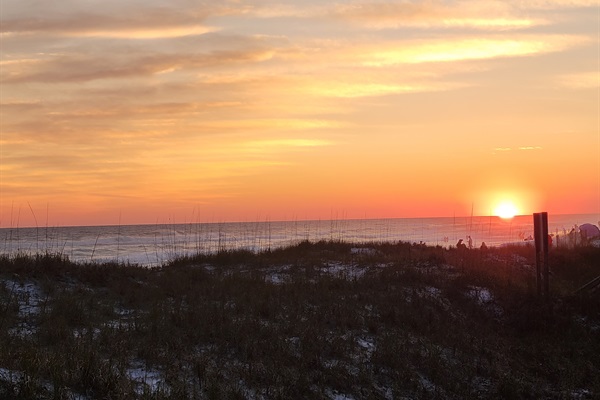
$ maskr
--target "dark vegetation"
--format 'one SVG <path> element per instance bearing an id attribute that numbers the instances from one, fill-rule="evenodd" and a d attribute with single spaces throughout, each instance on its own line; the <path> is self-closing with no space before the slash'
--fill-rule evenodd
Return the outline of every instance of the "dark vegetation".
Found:
<path id="1" fill-rule="evenodd" d="M 245 251 L 229 251 L 178 259 L 162 267 L 151 269 L 113 263 L 76 265 L 61 255 L 0 256 L 0 398 L 19 399 L 244 399 L 398 399 L 402 398 L 439 399 L 492 398 L 505 399 L 588 399 L 600 397 L 600 292 L 576 290 L 600 274 L 600 248 L 556 249 L 551 255 L 551 302 L 536 297 L 534 249 L 528 247 L 464 250 L 397 243 L 353 245 L 340 242 L 301 243 L 295 246 L 257 254 Z"/>

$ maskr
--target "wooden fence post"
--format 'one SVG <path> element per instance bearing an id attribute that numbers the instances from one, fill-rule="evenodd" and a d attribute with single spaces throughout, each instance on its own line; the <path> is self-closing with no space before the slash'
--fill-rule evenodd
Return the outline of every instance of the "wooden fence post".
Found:
<path id="1" fill-rule="evenodd" d="M 534 223 L 534 233 L 536 253 L 536 266 L 537 288 L 538 297 L 542 295 L 542 288 L 546 301 L 549 301 L 549 274 L 548 253 L 549 249 L 548 240 L 548 217 L 547 212 L 533 213 Z"/>

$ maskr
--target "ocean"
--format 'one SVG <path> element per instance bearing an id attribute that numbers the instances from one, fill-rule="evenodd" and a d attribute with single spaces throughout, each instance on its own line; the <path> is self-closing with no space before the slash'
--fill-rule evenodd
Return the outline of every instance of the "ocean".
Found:
<path id="1" fill-rule="evenodd" d="M 472 237 L 473 247 L 479 247 L 483 241 L 488 246 L 500 246 L 507 243 L 522 242 L 533 234 L 533 216 L 528 215 L 505 219 L 492 216 L 378 219 L 290 221 L 166 224 L 143 225 L 10 228 L 0 228 L 0 253 L 11 255 L 17 254 L 58 253 L 68 256 L 70 260 L 80 262 L 118 261 L 146 266 L 159 266 L 177 257 L 199 253 L 212 253 L 221 250 L 247 249 L 255 252 L 292 245 L 302 241 L 337 240 L 355 243 L 406 241 L 446 247 L 455 246 L 459 239 L 467 240 L 467 236 Z M 549 230 L 551 234 L 563 236 L 577 225 L 585 223 L 599 224 L 597 213 L 571 215 L 549 215 Z"/>

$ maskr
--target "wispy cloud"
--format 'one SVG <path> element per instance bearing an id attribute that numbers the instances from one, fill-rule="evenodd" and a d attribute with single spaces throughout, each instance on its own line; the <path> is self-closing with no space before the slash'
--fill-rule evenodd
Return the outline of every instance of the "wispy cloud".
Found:
<path id="1" fill-rule="evenodd" d="M 525 0 L 518 3 L 519 7 L 526 8 L 551 9 L 558 10 L 566 8 L 578 8 L 597 7 L 598 5 L 597 0 Z"/>
<path id="2" fill-rule="evenodd" d="M 311 86 L 307 86 L 306 90 L 310 93 L 322 96 L 346 98 L 355 98 L 396 94 L 420 93 L 441 91 L 454 89 L 461 86 L 460 84 L 427 82 L 419 83 L 417 82 L 409 84 L 381 83 L 335 82 L 331 81 Z"/>
<path id="3" fill-rule="evenodd" d="M 585 72 L 570 74 L 565 75 L 558 77 L 557 82 L 562 86 L 574 89 L 591 89 L 600 87 L 600 71 L 588 71 L 590 72 Z"/>
<path id="4" fill-rule="evenodd" d="M 526 146 L 522 147 L 519 147 L 519 150 L 526 151 L 538 150 L 542 150 L 543 148 L 540 146 Z"/>
<path id="5" fill-rule="evenodd" d="M 142 7 L 128 3 L 112 4 L 101 2 L 91 2 L 87 5 L 74 1 L 65 1 L 59 6 L 25 0 L 21 1 L 10 1 L 4 5 L 1 19 L 3 33 L 18 34 L 50 34 L 74 36 L 79 35 L 86 36 L 99 35 L 103 32 L 110 37 L 120 37 L 130 33 L 134 38 L 145 32 L 158 32 L 163 28 L 167 37 L 172 36 L 174 30 L 178 29 L 185 34 L 185 29 L 197 30 L 211 12 L 211 8 L 205 7 L 193 8 L 187 7 L 179 8 L 175 3 L 171 6 L 155 6 L 150 2 Z M 38 12 L 35 16 L 30 13 L 34 9 Z"/>
<path id="6" fill-rule="evenodd" d="M 523 151 L 536 151 L 541 150 L 544 148 L 540 146 L 522 146 L 520 147 L 515 148 L 509 147 L 498 147 L 494 148 L 494 153 L 497 152 L 503 153 L 504 152 L 510 152 L 514 150 Z"/>
<path id="7" fill-rule="evenodd" d="M 4 68 L 2 83 L 40 82 L 52 83 L 61 82 L 78 82 L 102 79 L 109 79 L 147 76 L 184 69 L 186 70 L 235 64 L 261 62 L 270 59 L 274 54 L 272 50 L 252 49 L 236 51 L 223 51 L 204 54 L 174 54 L 129 56 L 121 54 L 107 58 L 93 55 L 60 55 L 29 63 L 17 63 L 15 68 Z"/>
<path id="8" fill-rule="evenodd" d="M 238 150 L 244 153 L 258 153 L 262 154 L 269 153 L 277 153 L 287 149 L 302 149 L 329 146 L 333 144 L 331 141 L 319 139 L 297 138 L 291 138 L 287 139 L 282 138 L 278 139 L 274 139 L 258 140 L 241 143 Z"/>
<path id="9" fill-rule="evenodd" d="M 544 20 L 519 15 L 518 11 L 505 2 L 493 1 L 480 1 L 476 2 L 468 1 L 449 2 L 435 1 L 413 2 L 404 1 L 398 2 L 381 1 L 377 2 L 356 2 L 337 6 L 331 14 L 339 19 L 362 24 L 368 27 L 379 29 L 387 29 L 405 27 L 431 28 L 433 27 L 460 28 L 464 27 L 487 30 L 521 29 L 543 24 Z"/>
<path id="10" fill-rule="evenodd" d="M 587 42 L 586 38 L 574 36 L 517 36 L 501 39 L 492 38 L 464 39 L 456 39 L 450 42 L 440 39 L 436 40 L 408 42 L 405 46 L 398 45 L 386 50 L 377 50 L 364 55 L 364 64 L 370 66 L 381 66 L 408 63 L 446 62 L 455 61 L 486 59 L 502 57 L 517 57 L 563 50 Z"/>

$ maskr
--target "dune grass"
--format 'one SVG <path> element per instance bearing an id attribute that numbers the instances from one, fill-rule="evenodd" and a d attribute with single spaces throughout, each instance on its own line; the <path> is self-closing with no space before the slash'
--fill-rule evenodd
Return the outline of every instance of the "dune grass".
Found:
<path id="1" fill-rule="evenodd" d="M 263 252 L 225 251 L 177 259 L 161 267 L 151 269 L 115 263 L 73 263 L 61 255 L 0 256 L 0 397 L 20 399 L 108 398 L 113 399 L 258 399 L 323 398 L 381 399 L 414 398 L 451 399 L 476 398 L 594 398 L 600 395 L 600 297 L 596 292 L 575 294 L 575 290 L 600 273 L 600 248 L 556 249 L 551 258 L 551 303 L 546 303 L 536 296 L 533 249 L 524 247 L 468 251 L 403 243 L 373 243 L 358 245 L 335 241 L 311 243 L 306 241 L 290 247 Z"/>

